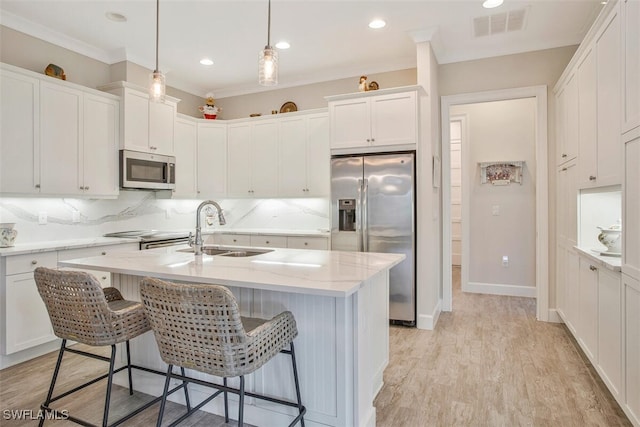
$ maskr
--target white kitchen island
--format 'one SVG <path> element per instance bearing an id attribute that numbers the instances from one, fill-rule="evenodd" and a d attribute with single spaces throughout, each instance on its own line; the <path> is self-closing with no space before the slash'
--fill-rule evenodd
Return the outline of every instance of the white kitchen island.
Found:
<path id="1" fill-rule="evenodd" d="M 307 409 L 305 420 L 307 426 L 375 426 L 376 415 L 373 400 L 383 384 L 383 372 L 388 363 L 389 347 L 388 304 L 388 270 L 401 261 L 405 255 L 370 253 L 281 249 L 251 257 L 199 256 L 177 250 L 173 247 L 70 260 L 59 262 L 59 266 L 111 272 L 113 286 L 118 287 L 126 299 L 139 300 L 139 282 L 142 277 L 149 276 L 176 282 L 221 284 L 229 287 L 237 298 L 242 314 L 246 316 L 268 318 L 289 309 L 296 318 L 299 334 L 295 341 L 303 403 Z M 289 357 L 279 355 L 262 368 L 246 378 L 247 391 L 296 400 Z M 247 397 L 245 401 L 245 421 L 256 426 L 272 426 L 287 425 L 294 417 L 295 409 Z M 149 332 L 131 341 L 132 363 L 164 371 L 167 367 L 160 359 L 153 334 Z M 134 380 L 134 389 L 153 395 L 161 395 L 163 378 L 142 372 Z M 190 385 L 191 402 L 198 402 L 210 393 L 210 389 Z M 202 409 L 222 415 L 222 399 L 215 399 Z M 236 396 L 231 396 L 230 415 L 234 418 L 237 413 Z M 207 375 L 189 372 L 198 378 L 219 381 Z M 171 398 L 180 403 L 183 395 L 176 392 Z M 235 378 L 230 384 L 237 387 Z"/>

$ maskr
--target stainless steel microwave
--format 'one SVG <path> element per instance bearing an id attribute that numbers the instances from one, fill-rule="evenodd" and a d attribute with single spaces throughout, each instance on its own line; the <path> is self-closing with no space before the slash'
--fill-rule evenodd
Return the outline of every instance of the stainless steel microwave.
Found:
<path id="1" fill-rule="evenodd" d="M 150 189 L 154 190 L 175 189 L 175 157 L 127 150 L 120 150 L 120 187 L 124 189 Z"/>

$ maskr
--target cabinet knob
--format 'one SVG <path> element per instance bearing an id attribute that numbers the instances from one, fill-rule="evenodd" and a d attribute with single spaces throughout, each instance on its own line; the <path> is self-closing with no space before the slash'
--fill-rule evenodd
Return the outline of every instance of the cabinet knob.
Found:
<path id="1" fill-rule="evenodd" d="M 85 186 L 85 190 L 89 190 L 89 186 Z"/>
<path id="2" fill-rule="evenodd" d="M 31 263 L 32 265 L 36 265 L 38 261 L 36 260 L 32 260 Z"/>
<path id="3" fill-rule="evenodd" d="M 234 244 L 236 241 L 237 243 L 237 239 L 233 239 Z"/>
<path id="4" fill-rule="evenodd" d="M 308 242 L 304 242 L 304 245 L 307 246 L 308 246 Z"/>
<path id="5" fill-rule="evenodd" d="M 562 158 L 566 158 L 567 156 L 567 154 L 562 154 L 561 156 Z"/>
<path id="6" fill-rule="evenodd" d="M 197 194 L 200 194 L 200 191 L 198 189 Z"/>
<path id="7" fill-rule="evenodd" d="M 375 140 L 375 138 L 371 138 L 371 142 L 374 142 Z"/>
<path id="8" fill-rule="evenodd" d="M 100 254 L 105 255 L 107 254 L 106 251 L 104 251 Z"/>
<path id="9" fill-rule="evenodd" d="M 40 184 L 35 184 L 35 188 L 39 188 L 37 189 L 41 188 Z"/>
<path id="10" fill-rule="evenodd" d="M 365 140 L 368 142 L 370 142 L 370 139 Z"/>
<path id="11" fill-rule="evenodd" d="M 591 267 L 589 267 L 591 271 L 597 271 L 597 268 L 595 266 L 591 265 L 589 266 Z"/>
<path id="12" fill-rule="evenodd" d="M 267 244 L 269 244 L 271 242 L 267 240 L 266 243 Z"/>
<path id="13" fill-rule="evenodd" d="M 596 180 L 596 176 L 591 175 L 590 177 L 589 175 L 589 180 L 594 181 Z"/>
<path id="14" fill-rule="evenodd" d="M 102 276 L 102 280 L 106 280 L 108 278 L 106 276 Z"/>
<path id="15" fill-rule="evenodd" d="M 562 170 L 562 171 L 566 171 L 569 169 L 567 167 L 563 167 Z"/>

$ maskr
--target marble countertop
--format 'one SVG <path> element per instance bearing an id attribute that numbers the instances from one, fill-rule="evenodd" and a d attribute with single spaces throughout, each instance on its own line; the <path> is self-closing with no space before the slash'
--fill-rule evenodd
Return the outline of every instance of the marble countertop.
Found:
<path id="1" fill-rule="evenodd" d="M 617 256 L 606 256 L 600 255 L 595 251 L 590 249 L 575 246 L 573 247 L 582 255 L 597 263 L 601 266 L 615 272 L 621 272 L 621 257 Z"/>
<path id="2" fill-rule="evenodd" d="M 388 269 L 399 263 L 406 257 L 402 254 L 364 253 L 356 252 L 280 249 L 256 256 L 242 258 L 204 255 L 197 257 L 192 253 L 178 251 L 187 245 L 141 251 L 125 251 L 101 256 L 60 261 L 59 266 L 80 268 L 140 276 L 150 276 L 173 281 L 219 284 L 256 289 L 335 297 L 346 297 L 356 292 L 362 286 L 363 282 L 380 272 Z"/>
<path id="3" fill-rule="evenodd" d="M 126 243 L 137 243 L 138 239 L 128 238 L 118 238 L 99 237 L 95 238 L 84 238 L 39 242 L 23 243 L 19 243 L 12 247 L 0 248 L 0 256 L 10 256 L 53 251 L 89 247 L 97 246 L 114 245 Z"/>

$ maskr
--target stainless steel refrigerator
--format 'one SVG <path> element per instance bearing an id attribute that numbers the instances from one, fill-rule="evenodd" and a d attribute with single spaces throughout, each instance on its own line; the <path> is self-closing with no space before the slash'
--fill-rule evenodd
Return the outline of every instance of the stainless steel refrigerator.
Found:
<path id="1" fill-rule="evenodd" d="M 390 270 L 390 320 L 414 326 L 416 318 L 415 282 L 415 152 L 351 156 L 333 156 L 331 163 L 331 242 L 332 250 L 396 253 L 403 253 L 407 258 Z"/>

